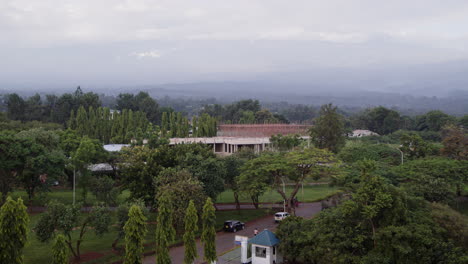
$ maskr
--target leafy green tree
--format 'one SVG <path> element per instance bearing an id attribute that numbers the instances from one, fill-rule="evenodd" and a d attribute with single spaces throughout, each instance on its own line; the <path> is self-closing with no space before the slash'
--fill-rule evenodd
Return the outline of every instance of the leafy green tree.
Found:
<path id="1" fill-rule="evenodd" d="M 404 154 L 407 159 L 413 159 L 422 158 L 429 155 L 431 151 L 429 144 L 422 139 L 418 134 L 412 133 L 406 133 L 402 135 L 401 134 L 400 141 L 401 145 L 400 149 Z"/>
<path id="2" fill-rule="evenodd" d="M 86 203 L 86 198 L 89 190 L 90 184 L 90 172 L 88 166 L 96 161 L 105 159 L 107 154 L 100 143 L 96 140 L 93 140 L 85 136 L 81 140 L 80 144 L 78 148 L 75 152 L 72 157 L 72 162 L 74 166 L 80 173 L 79 182 L 80 187 L 81 185 L 83 203 Z"/>
<path id="3" fill-rule="evenodd" d="M 245 164 L 246 160 L 247 159 L 242 159 L 240 156 L 235 154 L 231 155 L 223 159 L 225 168 L 226 168 L 226 172 L 225 183 L 228 188 L 232 190 L 234 198 L 234 200 L 236 204 L 236 209 L 240 211 L 240 200 L 239 202 L 240 187 L 237 181 L 237 177 L 241 174 L 240 170 L 243 165 Z"/>
<path id="4" fill-rule="evenodd" d="M 374 161 L 364 160 L 360 161 L 362 174 L 361 175 L 361 184 L 353 196 L 354 203 L 349 203 L 345 205 L 347 210 L 354 211 L 360 211 L 361 215 L 370 223 L 372 230 L 372 236 L 374 247 L 376 246 L 376 234 L 377 224 L 375 221 L 382 209 L 391 207 L 392 203 L 392 197 L 388 192 L 383 178 L 374 176 L 372 174 L 375 170 L 375 165 Z"/>
<path id="5" fill-rule="evenodd" d="M 430 111 L 423 115 L 416 118 L 417 120 L 417 130 L 422 131 L 439 131 L 446 125 L 455 123 L 455 118 L 451 116 L 450 116 L 443 112 L 438 110 L 432 110 L 434 111 Z"/>
<path id="6" fill-rule="evenodd" d="M 461 128 L 453 126 L 447 126 L 442 130 L 443 138 L 442 142 L 443 146 L 441 150 L 441 154 L 450 158 L 460 160 L 468 160 L 468 136 L 464 129 L 465 128 Z"/>
<path id="7" fill-rule="evenodd" d="M 338 153 L 338 158 L 344 162 L 349 163 L 353 163 L 357 161 L 366 159 L 385 163 L 389 165 L 399 165 L 401 162 L 401 154 L 397 148 L 386 144 L 371 144 L 364 142 L 358 142 L 346 146 Z"/>
<path id="8" fill-rule="evenodd" d="M 194 176 L 203 183 L 204 190 L 205 194 L 215 199 L 220 192 L 224 191 L 224 180 L 226 173 L 223 161 L 220 159 L 213 153 L 211 148 L 201 144 L 179 144 L 169 148 L 169 156 L 175 159 L 167 162 L 169 166 L 168 167 L 180 166 L 180 168 L 184 168 L 191 172 Z"/>
<path id="9" fill-rule="evenodd" d="M 69 262 L 69 251 L 68 246 L 67 246 L 65 237 L 61 234 L 60 234 L 56 236 L 53 247 L 52 246 L 53 255 L 52 264 L 68 264 Z"/>
<path id="10" fill-rule="evenodd" d="M 370 109 L 366 110 L 359 118 L 360 120 L 359 124 L 364 127 L 368 129 L 381 135 L 389 134 L 399 129 L 400 127 L 401 118 L 399 113 L 393 110 L 380 106 Z"/>
<path id="11" fill-rule="evenodd" d="M 111 178 L 107 176 L 97 177 L 90 180 L 90 184 L 89 188 L 91 192 L 95 196 L 98 201 L 110 206 L 114 206 L 117 205 L 117 199 L 120 192 L 119 188 L 115 187 L 115 181 Z"/>
<path id="12" fill-rule="evenodd" d="M 167 195 L 162 195 L 158 202 L 158 211 L 156 231 L 156 264 L 170 264 L 171 262 L 169 251 L 169 246 L 175 238 L 175 230 L 173 226 L 172 207 L 170 201 L 170 197 Z"/>
<path id="13" fill-rule="evenodd" d="M 449 238 L 445 230 L 434 221 L 427 203 L 421 200 L 410 197 L 400 190 L 386 183 L 384 178 L 373 175 L 374 163 L 369 161 L 361 161 L 361 181 L 353 197 L 337 207 L 325 210 L 312 220 L 304 220 L 292 218 L 287 219 L 280 224 L 277 233 L 281 241 L 280 248 L 288 260 L 303 263 L 403 263 L 462 263 L 467 256 L 460 247 L 460 243 Z"/>
<path id="14" fill-rule="evenodd" d="M 27 148 L 27 140 L 22 140 L 17 137 L 12 133 L 5 131 L 0 131 L 0 153 L 3 153 L 0 156 L 0 205 L 4 203 L 9 192 L 13 190 L 14 185 L 17 181 L 17 176 L 22 173 L 22 169 L 24 166 L 24 158 L 29 150 Z"/>
<path id="15" fill-rule="evenodd" d="M 26 103 L 23 98 L 21 98 L 18 94 L 14 93 L 7 96 L 7 115 L 9 119 L 14 120 L 19 120 L 24 121 L 25 119 L 25 113 Z"/>
<path id="16" fill-rule="evenodd" d="M 281 151 L 289 151 L 293 149 L 295 147 L 299 146 L 303 140 L 301 139 L 300 135 L 294 134 L 296 135 L 286 135 L 284 136 L 280 134 L 276 135 L 272 135 L 270 138 L 270 143 L 274 150 Z"/>
<path id="17" fill-rule="evenodd" d="M 185 232 L 183 236 L 185 252 L 184 257 L 184 264 L 192 264 L 198 256 L 197 251 L 196 245 L 195 236 L 198 230 L 198 217 L 197 210 L 193 201 L 191 200 L 186 210 L 184 222 L 185 222 Z"/>
<path id="18" fill-rule="evenodd" d="M 279 123 L 279 121 L 270 111 L 266 109 L 262 109 L 262 110 L 256 112 L 255 115 L 255 122 L 258 124 L 270 124 Z"/>
<path id="19" fill-rule="evenodd" d="M 169 157 L 167 148 L 157 149 L 152 149 L 142 146 L 136 146 L 129 149 L 126 149 L 121 152 L 122 168 L 121 174 L 123 187 L 129 190 L 131 199 L 141 199 L 148 205 L 153 204 L 156 196 L 155 189 L 153 185 L 153 179 L 157 176 L 163 168 L 165 157 Z"/>
<path id="20" fill-rule="evenodd" d="M 191 173 L 185 169 L 180 170 L 175 168 L 164 168 L 161 172 L 154 180 L 155 191 L 157 199 L 159 199 L 163 196 L 170 196 L 169 202 L 172 208 L 173 222 L 178 232 L 184 229 L 184 221 L 187 205 L 188 207 L 190 201 L 194 201 L 198 206 L 197 210 L 202 210 L 201 206 L 206 198 L 203 188 L 203 184 L 195 177 Z"/>
<path id="21" fill-rule="evenodd" d="M 130 209 L 128 215 L 128 219 L 124 227 L 125 237 L 125 242 L 126 248 L 125 253 L 124 264 L 142 264 L 143 244 L 144 238 L 147 232 L 146 221 L 147 220 L 140 207 L 134 204 Z"/>
<path id="22" fill-rule="evenodd" d="M 345 134 L 343 118 L 338 112 L 336 107 L 331 104 L 327 104 L 322 106 L 320 110 L 320 115 L 315 121 L 315 125 L 311 128 L 310 133 L 311 139 L 315 146 L 322 149 L 324 148 L 328 149 L 336 154 L 345 144 Z"/>
<path id="23" fill-rule="evenodd" d="M 88 213 L 81 215 L 81 206 L 66 205 L 56 202 L 51 202 L 48 206 L 47 211 L 42 214 L 34 229 L 36 232 L 37 239 L 42 242 L 45 242 L 54 237 L 56 231 L 61 232 L 65 237 L 65 242 L 76 260 L 80 260 L 81 250 L 81 244 L 84 240 L 88 230 L 94 230 L 96 235 L 100 236 L 107 232 L 111 222 L 110 213 L 107 208 L 100 206 L 95 207 Z M 75 229 L 77 229 L 78 236 L 76 238 L 73 234 Z"/>
<path id="24" fill-rule="evenodd" d="M 241 169 L 241 173 L 237 182 L 241 191 L 249 195 L 255 207 L 258 208 L 259 198 L 270 186 L 278 186 L 278 187 L 285 197 L 286 195 L 282 190 L 281 185 L 288 175 L 294 174 L 294 169 L 289 166 L 281 153 L 272 153 L 264 152 L 260 156 L 245 163 L 245 164 Z M 275 181 L 278 183 L 274 185 Z"/>
<path id="25" fill-rule="evenodd" d="M 420 196 L 429 201 L 447 203 L 452 202 L 456 195 L 460 195 L 463 186 L 468 182 L 467 161 L 460 161 L 444 158 L 427 158 L 425 159 L 419 159 L 407 162 L 400 166 L 396 167 L 390 171 L 389 175 L 392 181 L 401 186 L 413 195 Z"/>
<path id="26" fill-rule="evenodd" d="M 239 124 L 254 124 L 255 122 L 255 114 L 251 111 L 243 111 L 242 114 L 241 118 L 239 120 Z"/>
<path id="27" fill-rule="evenodd" d="M 23 259 L 22 252 L 27 240 L 29 218 L 25 207 L 21 198 L 16 201 L 8 197 L 0 209 L 0 263 L 4 263 L 19 264 L 23 263 Z"/>
<path id="28" fill-rule="evenodd" d="M 282 197 L 285 202 L 288 206 L 288 210 L 294 213 L 295 209 L 295 203 L 293 202 L 301 185 L 306 177 L 318 178 L 322 176 L 335 174 L 339 171 L 336 168 L 337 161 L 332 153 L 326 150 L 311 148 L 285 153 L 271 153 L 265 152 L 257 158 L 250 160 L 245 164 L 239 177 L 238 183 L 241 189 L 252 194 L 259 195 L 263 193 L 268 187 L 275 189 Z M 293 191 L 288 195 L 283 189 L 284 184 L 286 180 L 293 183 Z"/>
<path id="29" fill-rule="evenodd" d="M 40 95 L 36 93 L 34 96 L 29 97 L 26 101 L 25 116 L 25 120 L 29 121 L 38 120 L 45 120 L 44 116 L 43 115 L 43 108 L 41 99 Z"/>
<path id="30" fill-rule="evenodd" d="M 17 176 L 20 182 L 26 190 L 28 194 L 29 200 L 32 200 L 37 188 L 41 187 L 45 190 L 46 186 L 46 181 L 49 177 L 53 179 L 62 178 L 65 164 L 65 157 L 59 146 L 59 138 L 56 133 L 39 128 L 23 131 L 17 134 L 17 137 L 25 142 L 24 149 L 25 151 L 22 153 L 21 160 L 22 165 L 20 169 L 21 173 Z"/>
<path id="31" fill-rule="evenodd" d="M 76 151 L 80 145 L 81 139 L 79 135 L 77 134 L 76 130 L 68 129 L 60 133 L 60 147 L 63 151 L 66 156 L 67 157 L 71 157 Z"/>
<path id="32" fill-rule="evenodd" d="M 430 203 L 431 212 L 431 216 L 434 221 L 440 226 L 447 231 L 446 234 L 446 239 L 455 241 L 456 244 L 460 245 L 466 249 L 468 249 L 468 216 L 464 215 L 457 211 L 456 211 L 447 205 L 439 203 Z"/>
<path id="33" fill-rule="evenodd" d="M 300 187 L 308 176 L 315 179 L 326 176 L 334 177 L 341 172 L 338 168 L 339 164 L 334 154 L 326 150 L 313 148 L 305 148 L 305 149 L 293 151 L 285 154 L 285 159 L 288 166 L 295 171 L 292 173 L 288 172 L 288 180 L 294 183 L 292 191 L 288 197 L 283 192 L 279 185 L 280 183 L 276 177 L 274 182 L 277 191 L 285 200 L 289 206 L 289 208 L 295 215 L 295 205 L 294 200 Z"/>
<path id="34" fill-rule="evenodd" d="M 216 246 L 216 233 L 215 226 L 216 220 L 215 209 L 210 197 L 207 199 L 203 208 L 202 221 L 202 233 L 201 240 L 203 244 L 204 250 L 204 260 L 210 263 L 217 261 Z"/>

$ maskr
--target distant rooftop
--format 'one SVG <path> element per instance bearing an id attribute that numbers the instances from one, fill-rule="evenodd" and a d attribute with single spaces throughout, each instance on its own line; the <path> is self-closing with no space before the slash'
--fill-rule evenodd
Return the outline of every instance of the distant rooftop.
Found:
<path id="1" fill-rule="evenodd" d="M 101 172 L 112 171 L 114 170 L 112 166 L 113 165 L 111 165 L 107 163 L 99 163 L 97 164 L 92 164 L 88 166 L 89 167 L 87 168 L 93 172 Z"/>
<path id="2" fill-rule="evenodd" d="M 104 145 L 103 147 L 106 151 L 113 152 L 117 152 L 122 151 L 120 150 L 124 147 L 130 147 L 130 144 L 107 144 L 109 145 Z"/>

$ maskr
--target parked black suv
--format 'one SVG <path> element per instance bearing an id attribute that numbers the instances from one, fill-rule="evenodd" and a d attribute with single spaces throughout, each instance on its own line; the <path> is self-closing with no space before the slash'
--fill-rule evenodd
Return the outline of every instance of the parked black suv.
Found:
<path id="1" fill-rule="evenodd" d="M 224 231 L 228 231 L 237 232 L 238 230 L 242 230 L 245 228 L 245 224 L 242 222 L 235 220 L 229 220 L 224 222 Z"/>

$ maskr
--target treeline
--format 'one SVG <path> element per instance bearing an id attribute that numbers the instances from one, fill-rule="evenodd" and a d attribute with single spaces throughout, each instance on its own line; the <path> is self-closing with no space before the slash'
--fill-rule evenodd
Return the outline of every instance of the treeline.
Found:
<path id="1" fill-rule="evenodd" d="M 200 112 L 201 114 L 205 113 L 215 117 L 220 121 L 226 124 L 263 124 L 286 123 L 290 122 L 283 116 L 279 114 L 275 113 L 275 114 L 266 109 L 262 109 L 258 100 L 248 99 L 250 100 L 243 100 L 230 104 L 224 106 L 219 104 L 205 105 Z"/>
<path id="2" fill-rule="evenodd" d="M 141 112 L 145 114 L 147 120 L 154 125 L 160 126 L 162 135 L 169 137 L 186 137 L 191 134 L 198 137 L 215 136 L 216 125 L 220 123 L 233 124 L 298 123 L 315 124 L 319 115 L 319 110 L 316 106 L 292 105 L 285 103 L 267 103 L 268 109 L 263 108 L 258 100 L 243 100 L 224 105 L 213 103 L 217 100 L 208 100 L 202 101 L 190 100 L 186 102 L 210 103 L 191 110 L 186 107 L 187 112 L 177 112 L 170 106 L 159 107 L 158 103 L 145 92 L 134 94 L 125 93 L 117 95 L 113 107 L 122 112 L 132 110 L 133 113 Z M 468 128 L 468 115 L 458 118 L 437 110 L 430 111 L 424 114 L 413 116 L 405 115 L 396 110 L 380 106 L 363 110 L 345 108 L 336 110 L 343 116 L 345 129 L 349 132 L 354 129 L 367 129 L 382 135 L 387 135 L 399 130 L 417 131 L 426 139 L 440 139 L 441 128 L 448 124 L 461 125 Z M 68 122 L 73 112 L 75 118 L 81 105 L 87 112 L 90 107 L 97 109 L 102 106 L 100 98 L 96 93 L 85 93 L 78 87 L 74 93 L 66 93 L 59 97 L 47 94 L 44 100 L 38 95 L 24 99 L 15 94 L 7 95 L 7 118 L 13 121 L 18 121 L 23 123 L 10 122 L 4 119 L 0 121 L 0 127 L 13 130 L 19 130 L 18 127 L 36 127 L 36 123 L 22 124 L 34 121 L 56 123 L 64 125 Z M 145 134 L 145 128 L 139 133 L 133 128 L 129 128 L 127 132 L 123 131 L 118 135 L 112 128 L 106 136 L 98 132 L 85 133 L 91 137 L 98 138 L 104 142 L 125 142 L 138 134 Z M 165 104 L 176 101 L 165 99 Z M 55 126 L 49 124 L 45 126 L 51 127 Z M 175 108 L 180 108 L 176 103 Z"/>
<path id="3" fill-rule="evenodd" d="M 98 139 L 105 144 L 110 143 L 130 143 L 132 139 L 137 139 L 148 138 L 148 133 L 153 132 L 153 127 L 147 118 L 145 113 L 140 111 L 135 111 L 124 109 L 121 111 L 112 111 L 108 108 L 99 107 L 96 109 L 90 106 L 87 111 L 82 105 L 76 113 L 72 110 L 70 117 L 67 123 L 67 127 L 71 129 L 76 130 L 79 136 L 87 136 L 91 138 Z"/>
<path id="4" fill-rule="evenodd" d="M 25 100 L 16 93 L 10 94 L 6 97 L 7 111 L 7 117 L 12 120 L 25 121 L 31 121 L 52 122 L 61 124 L 65 124 L 69 118 L 72 111 L 77 111 L 80 106 L 84 107 L 86 110 L 90 107 L 97 108 L 101 106 L 101 102 L 98 95 L 92 92 L 84 93 L 79 86 L 74 93 L 65 93 L 59 97 L 55 95 L 51 94 L 45 96 L 45 100 L 43 100 L 39 94 L 32 96 Z"/>

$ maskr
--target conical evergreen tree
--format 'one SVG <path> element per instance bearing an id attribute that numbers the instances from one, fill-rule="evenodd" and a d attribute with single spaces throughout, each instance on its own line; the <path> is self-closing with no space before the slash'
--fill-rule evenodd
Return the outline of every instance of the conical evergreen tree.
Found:
<path id="1" fill-rule="evenodd" d="M 169 254 L 169 246 L 175 238 L 175 230 L 173 226 L 173 215 L 170 198 L 168 194 L 164 194 L 159 198 L 158 205 L 158 211 L 156 231 L 156 264 L 170 264 L 171 260 Z"/>
<path id="2" fill-rule="evenodd" d="M 146 223 L 146 218 L 143 213 L 140 207 L 134 204 L 130 209 L 128 215 L 129 217 L 127 221 L 124 226 L 125 238 L 126 250 L 125 255 L 124 264 L 142 264 L 143 244 L 144 238 L 146 234 L 147 230 Z"/>
<path id="3" fill-rule="evenodd" d="M 176 136 L 176 115 L 173 111 L 170 116 L 170 136 L 171 138 Z"/>
<path id="4" fill-rule="evenodd" d="M 86 126 L 86 135 L 87 135 L 91 138 L 97 138 L 97 124 L 96 113 L 93 107 L 91 105 L 88 110 L 88 122 Z"/>
<path id="5" fill-rule="evenodd" d="M 68 264 L 69 262 L 69 251 L 67 243 L 66 245 L 66 240 L 64 236 L 65 235 L 59 234 L 55 239 L 54 245 L 53 245 L 52 249 L 53 255 L 52 264 Z"/>
<path id="6" fill-rule="evenodd" d="M 197 119 L 198 119 L 195 115 L 192 119 L 192 137 L 198 137 L 197 127 L 198 123 Z"/>
<path id="7" fill-rule="evenodd" d="M 167 112 L 163 112 L 162 116 L 161 127 L 161 132 L 164 137 L 166 135 L 169 128 L 168 120 L 168 116 Z"/>
<path id="8" fill-rule="evenodd" d="M 208 197 L 203 208 L 202 221 L 202 225 L 203 227 L 201 239 L 204 247 L 204 260 L 210 263 L 217 261 L 216 246 L 216 237 L 215 224 L 216 220 L 215 209 L 212 202 L 211 198 Z"/>
<path id="9" fill-rule="evenodd" d="M 26 209 L 21 198 L 15 201 L 9 197 L 7 197 L 6 201 L 0 209 L 0 263 L 17 264 L 23 263 L 23 259 L 22 252 L 27 240 L 27 235 L 29 219 Z"/>
<path id="10" fill-rule="evenodd" d="M 185 226 L 185 232 L 183 237 L 185 250 L 184 261 L 185 264 L 192 264 L 197 257 L 197 251 L 195 238 L 195 234 L 198 230 L 198 218 L 197 211 L 194 204 L 193 200 L 191 200 L 187 208 L 184 220 Z"/>
<path id="11" fill-rule="evenodd" d="M 70 115 L 70 117 L 67 123 L 67 127 L 73 129 L 73 130 L 76 129 L 76 119 L 74 110 L 72 108 Z"/>
<path id="12" fill-rule="evenodd" d="M 81 136 L 82 136 L 86 135 L 87 131 L 88 121 L 88 116 L 86 111 L 83 106 L 80 106 L 77 112 L 76 119 L 76 127 L 77 133 Z"/>

